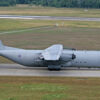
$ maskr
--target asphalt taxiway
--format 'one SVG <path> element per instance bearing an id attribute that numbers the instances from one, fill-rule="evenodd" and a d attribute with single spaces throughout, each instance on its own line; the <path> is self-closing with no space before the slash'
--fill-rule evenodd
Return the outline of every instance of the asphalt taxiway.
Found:
<path id="1" fill-rule="evenodd" d="M 93 18 L 79 17 L 64 17 L 50 16 L 28 16 L 14 15 L 0 15 L 0 18 L 3 18 L 7 19 L 5 18 L 12 19 L 33 19 L 46 20 L 66 20 L 79 21 L 100 21 L 100 18 Z"/>
<path id="2" fill-rule="evenodd" d="M 57 71 L 50 71 L 45 67 L 27 67 L 16 64 L 0 64 L 0 76 L 47 76 L 54 77 L 52 76 L 58 77 L 56 76 L 65 77 L 100 77 L 100 68 L 90 68 L 92 69 L 84 68 L 79 69 L 77 68 L 73 68 L 75 67 L 71 68 L 72 67 L 66 68 L 61 69 L 63 70 Z"/>

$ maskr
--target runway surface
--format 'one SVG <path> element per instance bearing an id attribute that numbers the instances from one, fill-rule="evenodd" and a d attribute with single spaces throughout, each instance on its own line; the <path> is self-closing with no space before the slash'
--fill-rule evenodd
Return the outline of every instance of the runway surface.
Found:
<path id="1" fill-rule="evenodd" d="M 34 19 L 47 20 L 71 20 L 76 21 L 74 20 L 79 21 L 100 21 L 100 18 L 91 18 L 77 17 L 63 17 L 49 16 L 27 16 L 13 15 L 0 15 L 0 18 L 4 18 L 15 19 Z"/>
<path id="2" fill-rule="evenodd" d="M 67 68 L 63 68 L 62 70 L 58 71 L 49 71 L 47 68 L 43 67 L 27 67 L 15 64 L 0 64 L 0 76 L 49 76 L 53 77 L 53 76 L 68 77 L 100 77 L 100 67 L 99 69 L 97 68 L 93 69 L 95 68 L 87 69 L 89 68 L 80 68 L 82 69 L 74 68 L 69 68 L 71 67 Z"/>

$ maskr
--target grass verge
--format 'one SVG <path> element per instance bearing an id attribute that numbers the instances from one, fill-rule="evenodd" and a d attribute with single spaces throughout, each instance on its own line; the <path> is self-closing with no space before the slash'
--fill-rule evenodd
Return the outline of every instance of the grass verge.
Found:
<path id="1" fill-rule="evenodd" d="M 98 78 L 76 78 L 54 77 L 1 77 L 0 75 L 0 100 L 33 100 L 81 100 L 99 100 L 100 98 L 100 79 Z"/>
<path id="2" fill-rule="evenodd" d="M 19 19 L 21 20 L 17 19 L 0 19 L 0 32 L 5 31 L 18 30 L 22 30 L 26 29 L 40 27 L 47 26 L 51 26 L 66 27 L 80 27 L 85 28 L 83 27 L 88 28 L 100 28 L 100 22 L 91 21 L 93 22 L 87 21 L 67 21 L 53 20 L 25 20 Z"/>
<path id="3" fill-rule="evenodd" d="M 18 6 L 10 7 L 0 7 L 0 14 L 4 14 L 8 15 L 6 14 L 11 15 L 28 15 L 43 16 L 66 16 L 70 17 L 68 16 L 75 17 L 100 17 L 100 10 L 98 9 L 89 9 L 85 10 L 87 9 L 84 9 L 80 8 L 82 9 L 78 8 L 60 8 L 46 7 L 36 6 L 22 5 L 16 5 Z"/>

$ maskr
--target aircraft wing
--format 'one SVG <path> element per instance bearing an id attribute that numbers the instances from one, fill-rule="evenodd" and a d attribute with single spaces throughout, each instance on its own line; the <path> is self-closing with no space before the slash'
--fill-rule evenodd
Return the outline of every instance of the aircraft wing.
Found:
<path id="1" fill-rule="evenodd" d="M 55 61 L 59 60 L 60 57 L 63 50 L 63 45 L 59 44 L 55 45 L 51 45 L 53 46 L 49 47 L 42 52 L 42 57 L 43 55 L 44 60 L 51 61 Z"/>

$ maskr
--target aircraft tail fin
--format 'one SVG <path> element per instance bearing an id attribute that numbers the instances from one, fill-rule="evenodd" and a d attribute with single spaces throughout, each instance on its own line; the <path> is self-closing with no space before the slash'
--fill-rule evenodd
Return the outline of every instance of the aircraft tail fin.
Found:
<path id="1" fill-rule="evenodd" d="M 0 50 L 3 50 L 5 47 L 0 39 Z"/>
<path id="2" fill-rule="evenodd" d="M 24 50 L 22 49 L 11 47 L 4 45 L 3 44 L 1 40 L 0 41 L 0 50 Z"/>

